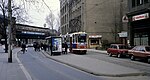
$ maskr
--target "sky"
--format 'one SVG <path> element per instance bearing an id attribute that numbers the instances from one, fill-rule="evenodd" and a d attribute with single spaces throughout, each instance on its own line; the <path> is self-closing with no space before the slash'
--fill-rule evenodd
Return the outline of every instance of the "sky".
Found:
<path id="1" fill-rule="evenodd" d="M 46 22 L 45 19 L 48 14 L 49 14 L 50 10 L 54 13 L 54 15 L 58 16 L 58 14 L 60 10 L 59 8 L 60 8 L 59 4 L 60 6 L 59 0 L 26 0 L 29 1 L 37 1 L 35 2 L 30 2 L 26 3 L 26 6 L 25 6 L 29 16 L 29 19 L 33 22 L 31 23 L 24 23 L 26 24 L 34 26 L 43 27 Z M 19 4 L 23 3 L 23 0 L 14 0 Z M 55 26 L 54 25 L 54 29 L 58 30 L 57 29 L 59 28 Z M 49 26 L 47 25 L 46 25 L 47 27 Z"/>

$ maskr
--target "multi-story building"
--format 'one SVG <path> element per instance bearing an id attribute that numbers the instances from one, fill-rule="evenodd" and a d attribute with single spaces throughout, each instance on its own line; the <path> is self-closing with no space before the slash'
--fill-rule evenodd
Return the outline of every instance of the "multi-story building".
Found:
<path id="1" fill-rule="evenodd" d="M 148 20 L 150 20 L 149 16 L 150 12 L 149 4 L 150 6 L 150 0 L 128 0 L 129 11 L 128 15 L 129 19 L 129 23 L 130 27 L 129 26 L 130 38 L 130 42 L 131 46 L 140 45 L 150 45 L 150 21 Z"/>
<path id="2" fill-rule="evenodd" d="M 60 0 L 60 15 L 61 19 L 60 17 L 61 21 L 60 20 L 61 24 L 60 31 L 62 35 L 68 34 L 66 33 L 69 32 L 69 0 Z"/>
<path id="3" fill-rule="evenodd" d="M 127 0 L 69 0 L 69 28 L 68 26 L 69 33 L 82 31 L 88 33 L 88 44 L 90 48 L 98 46 L 101 46 L 101 43 L 107 44 L 110 43 L 120 43 L 118 42 L 126 43 L 127 41 L 127 35 L 119 38 L 119 34 L 117 33 L 126 32 L 127 32 L 127 23 L 123 23 L 122 21 L 122 17 L 126 14 L 127 10 Z M 63 19 L 61 19 L 61 22 L 63 22 Z M 64 32 L 64 30 L 61 31 Z M 62 11 L 61 12 L 62 14 Z"/>

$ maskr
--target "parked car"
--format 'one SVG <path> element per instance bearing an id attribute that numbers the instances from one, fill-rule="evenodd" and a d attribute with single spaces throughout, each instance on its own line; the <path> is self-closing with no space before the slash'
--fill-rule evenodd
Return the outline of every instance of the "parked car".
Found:
<path id="1" fill-rule="evenodd" d="M 111 43 L 110 48 L 107 49 L 107 52 L 109 56 L 116 55 L 117 55 L 118 58 L 120 58 L 124 56 L 127 56 L 128 54 L 128 46 L 123 44 L 112 44 Z"/>
<path id="2" fill-rule="evenodd" d="M 129 50 L 128 51 L 129 56 L 130 54 L 130 59 L 133 60 L 135 60 L 135 58 L 141 58 L 146 59 L 149 64 L 150 62 L 150 46 L 135 46 L 133 49 Z"/>

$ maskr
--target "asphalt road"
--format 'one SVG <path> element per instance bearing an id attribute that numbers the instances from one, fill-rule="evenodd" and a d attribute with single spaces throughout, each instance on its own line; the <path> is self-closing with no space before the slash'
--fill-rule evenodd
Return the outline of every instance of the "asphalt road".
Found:
<path id="1" fill-rule="evenodd" d="M 24 54 L 21 53 L 21 51 L 18 55 L 18 57 L 23 65 L 26 69 L 32 78 L 34 80 L 104 80 L 103 78 L 89 74 L 84 72 L 68 66 L 57 62 L 45 57 L 41 52 L 35 52 L 32 48 L 28 48 L 28 51 Z"/>
<path id="2" fill-rule="evenodd" d="M 114 56 L 113 57 L 109 57 L 107 54 L 94 52 L 89 51 L 88 53 L 87 51 L 87 55 L 82 55 L 84 56 L 92 58 L 98 59 L 112 63 L 127 67 L 133 68 L 138 70 L 143 71 L 147 73 L 148 73 L 149 77 L 150 75 L 150 64 L 147 63 L 141 60 L 132 61 L 128 58 L 126 57 L 122 58 L 118 58 Z"/>

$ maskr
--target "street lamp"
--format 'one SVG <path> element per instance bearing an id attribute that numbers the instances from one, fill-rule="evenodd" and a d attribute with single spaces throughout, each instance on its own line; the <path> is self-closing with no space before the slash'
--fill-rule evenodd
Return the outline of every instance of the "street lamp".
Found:
<path id="1" fill-rule="evenodd" d="M 8 0 L 8 62 L 11 63 L 12 63 L 12 50 L 11 45 L 12 47 L 11 43 L 12 45 L 11 40 L 11 33 L 12 19 L 12 13 L 11 4 L 11 0 Z"/>

